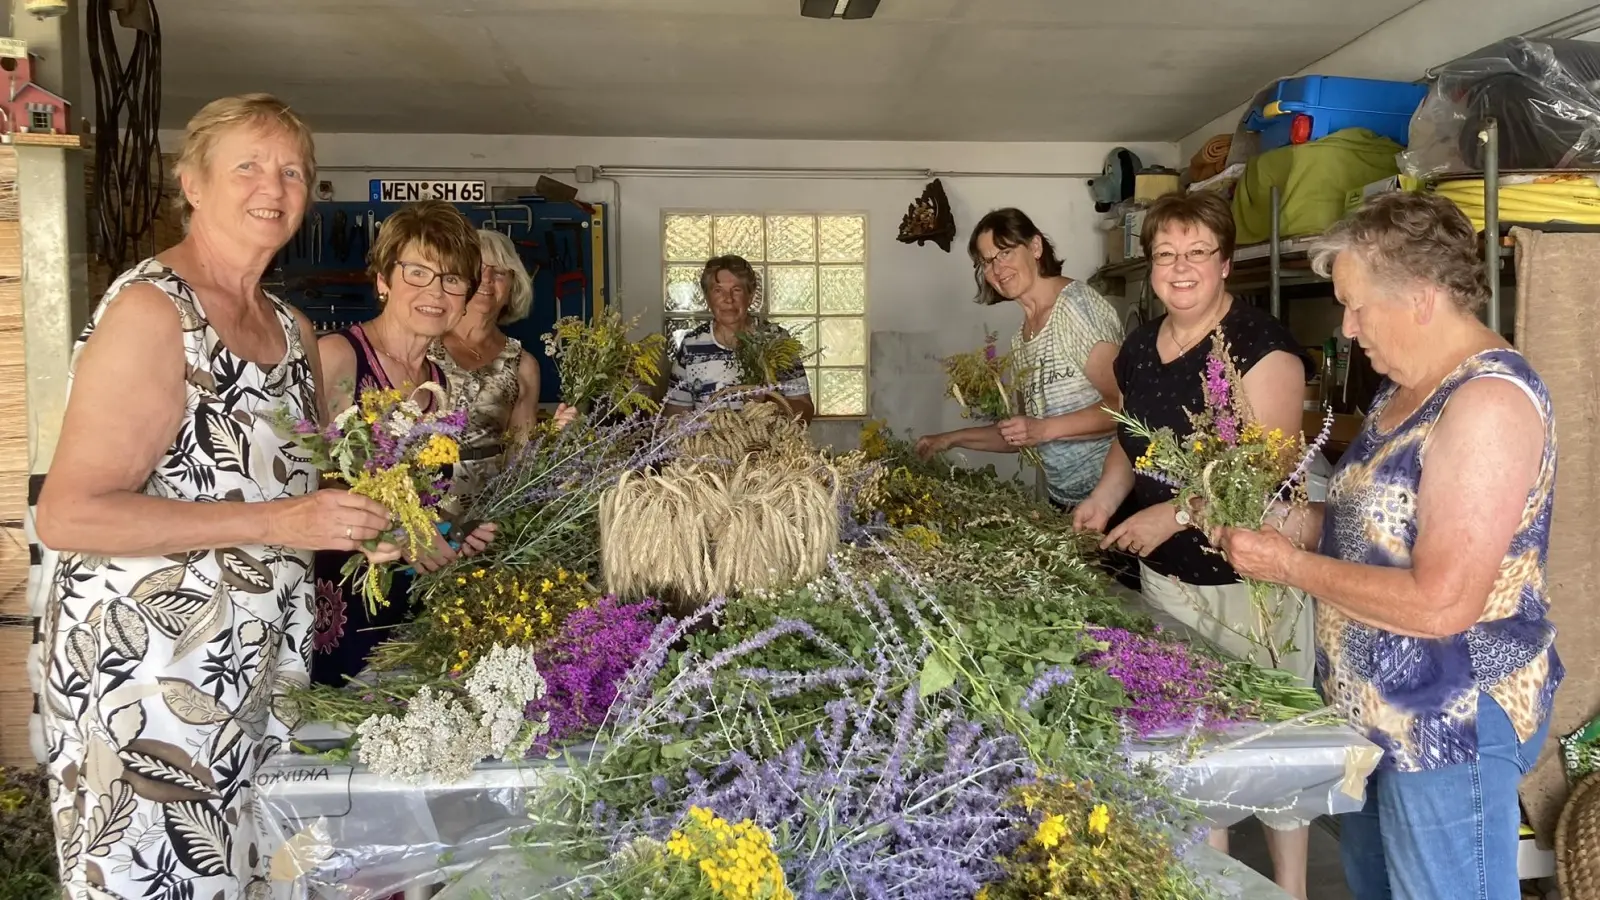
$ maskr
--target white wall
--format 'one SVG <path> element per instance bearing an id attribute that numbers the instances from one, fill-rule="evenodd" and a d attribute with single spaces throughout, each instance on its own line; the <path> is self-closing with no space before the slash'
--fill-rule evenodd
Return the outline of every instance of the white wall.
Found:
<path id="1" fill-rule="evenodd" d="M 1426 70 L 1507 37 L 1522 34 L 1595 6 L 1593 0 L 1510 0 L 1504 3 L 1487 0 L 1422 0 L 1332 54 L 1291 75 L 1316 74 L 1409 81 L 1423 78 Z M 1234 132 L 1251 97 L 1240 97 L 1241 106 L 1222 115 L 1180 140 L 1181 157 L 1187 161 L 1212 135 Z"/>
<path id="2" fill-rule="evenodd" d="M 630 176 L 621 178 L 620 291 L 614 295 L 625 316 L 640 315 L 647 328 L 660 328 L 662 318 L 661 220 L 664 209 L 865 211 L 869 219 L 868 312 L 870 336 L 870 414 L 887 418 L 893 427 L 923 433 L 962 426 L 953 401 L 942 400 L 943 380 L 937 361 L 939 356 L 979 346 L 985 325 L 1009 335 L 1021 321 L 1013 306 L 981 308 L 973 303 L 972 267 L 964 251 L 968 229 L 989 209 L 1009 205 L 1021 206 L 1054 240 L 1071 276 L 1086 277 L 1100 264 L 1102 244 L 1089 191 L 1081 178 L 942 176 L 960 234 L 950 253 L 895 241 L 900 219 L 924 186 L 919 179 L 878 180 Z M 432 171 L 413 176 L 443 179 L 458 175 L 504 185 L 531 185 L 537 174 L 489 171 L 485 169 L 653 166 L 904 168 L 959 172 L 1032 173 L 1095 173 L 1113 144 L 1017 144 L 760 141 L 471 136 L 323 134 L 317 137 L 320 178 L 334 183 L 336 200 L 364 198 L 370 177 L 409 177 L 403 166 L 452 167 L 454 172 Z M 848 445 L 857 424 L 825 423 L 816 428 L 819 439 Z M 1175 164 L 1173 144 L 1134 146 L 1148 163 Z M 613 201 L 611 184 L 580 185 L 582 200 Z M 1014 457 L 989 457 L 983 460 L 1014 464 Z"/>

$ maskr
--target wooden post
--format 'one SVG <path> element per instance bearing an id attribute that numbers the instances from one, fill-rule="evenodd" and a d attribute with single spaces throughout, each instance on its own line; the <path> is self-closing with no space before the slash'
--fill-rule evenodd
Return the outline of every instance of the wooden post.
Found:
<path id="1" fill-rule="evenodd" d="M 0 427 L 0 446 L 27 450 L 0 461 L 0 516 L 5 522 L 4 549 L 0 553 L 0 590 L 12 582 L 17 564 L 26 565 L 27 603 L 19 604 L 14 588 L 0 599 L 0 613 L 8 616 L 0 632 L 0 763 L 30 763 L 43 749 L 30 720 L 35 686 L 28 667 L 40 648 L 32 646 L 37 618 L 43 611 L 43 581 L 32 531 L 33 491 L 52 459 L 65 406 L 67 375 L 73 342 L 87 321 L 85 190 L 82 152 L 58 142 L 16 142 L 0 151 L 0 361 L 19 363 L 26 390 L 19 422 L 16 407 L 6 408 Z M 75 10 L 56 19 L 35 19 L 11 3 L 11 36 L 25 41 L 38 59 L 34 74 L 40 84 L 69 101 L 74 129 L 86 110 L 79 92 L 79 23 Z M 15 246 L 20 265 L 6 269 L 8 247 Z M 23 493 L 16 497 L 16 478 L 22 477 Z"/>

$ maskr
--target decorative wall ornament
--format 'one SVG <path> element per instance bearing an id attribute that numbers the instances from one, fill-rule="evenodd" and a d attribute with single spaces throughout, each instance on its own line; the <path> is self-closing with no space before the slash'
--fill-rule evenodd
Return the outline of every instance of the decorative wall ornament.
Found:
<path id="1" fill-rule="evenodd" d="M 925 188 L 921 196 L 910 205 L 900 225 L 897 241 L 922 245 L 931 240 L 947 253 L 951 251 L 952 242 L 956 234 L 956 228 L 947 197 L 939 179 L 934 179 Z"/>

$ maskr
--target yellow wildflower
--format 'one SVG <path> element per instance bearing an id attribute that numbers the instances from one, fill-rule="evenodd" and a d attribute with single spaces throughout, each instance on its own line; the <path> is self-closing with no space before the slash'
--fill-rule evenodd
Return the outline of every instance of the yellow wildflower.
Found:
<path id="1" fill-rule="evenodd" d="M 435 511 L 423 507 L 414 485 L 408 465 L 401 464 L 374 472 L 362 471 L 350 486 L 351 493 L 371 498 L 386 507 L 412 547 L 428 546 L 433 542 L 434 523 L 438 521 Z"/>
<path id="2" fill-rule="evenodd" d="M 1088 828 L 1091 833 L 1102 835 L 1106 833 L 1110 820 L 1110 813 L 1106 804 L 1102 803 L 1096 805 L 1092 810 L 1088 819 Z"/>
<path id="3" fill-rule="evenodd" d="M 1058 845 L 1067 832 L 1064 815 L 1057 814 L 1048 817 L 1041 822 L 1034 836 L 1034 840 L 1041 846 L 1047 848 L 1052 848 Z"/>
<path id="4" fill-rule="evenodd" d="M 430 436 L 427 442 L 416 454 L 418 465 L 428 468 L 439 468 L 445 465 L 451 465 L 460 462 L 459 446 L 453 438 L 437 433 Z"/>

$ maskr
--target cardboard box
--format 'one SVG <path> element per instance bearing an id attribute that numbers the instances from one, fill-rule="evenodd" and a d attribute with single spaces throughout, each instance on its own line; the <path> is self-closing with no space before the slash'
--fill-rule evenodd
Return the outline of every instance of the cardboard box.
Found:
<path id="1" fill-rule="evenodd" d="M 1151 202 L 1164 195 L 1177 192 L 1180 188 L 1180 176 L 1176 173 L 1143 173 L 1135 175 L 1135 187 L 1134 200 L 1141 202 Z"/>
<path id="2" fill-rule="evenodd" d="M 1102 231 L 1104 246 L 1104 264 L 1109 265 L 1120 263 L 1126 258 L 1125 249 L 1125 233 L 1122 223 L 1118 222 L 1112 227 Z"/>
<path id="3" fill-rule="evenodd" d="M 1124 230 L 1125 234 L 1124 249 L 1125 257 L 1129 259 L 1141 259 L 1145 256 L 1140 238 L 1147 210 L 1140 209 L 1127 213 L 1124 219 Z"/>

